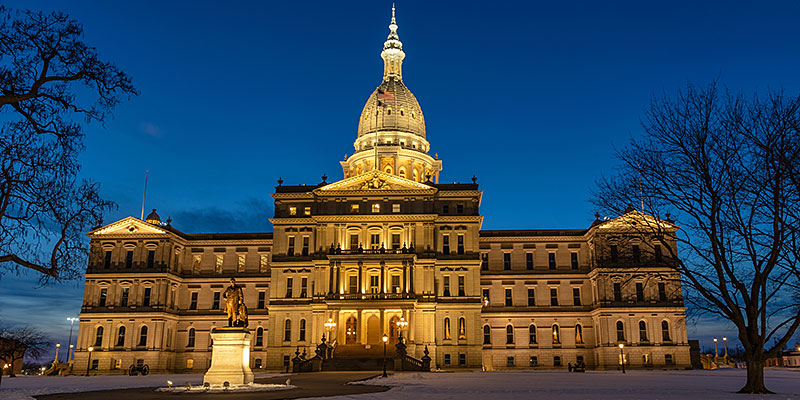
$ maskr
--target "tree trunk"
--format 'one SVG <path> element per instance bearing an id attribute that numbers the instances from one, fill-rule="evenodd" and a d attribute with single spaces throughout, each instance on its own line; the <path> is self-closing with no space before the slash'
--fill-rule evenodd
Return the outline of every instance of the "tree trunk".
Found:
<path id="1" fill-rule="evenodd" d="M 764 374 L 765 360 L 750 354 L 745 355 L 747 367 L 747 383 L 738 393 L 757 394 L 769 394 L 773 393 L 766 388 L 764 381 Z"/>

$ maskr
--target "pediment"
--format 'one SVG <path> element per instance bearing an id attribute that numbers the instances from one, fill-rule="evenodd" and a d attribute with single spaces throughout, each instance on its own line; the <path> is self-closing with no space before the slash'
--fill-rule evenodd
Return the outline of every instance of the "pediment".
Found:
<path id="1" fill-rule="evenodd" d="M 89 233 L 89 236 L 93 237 L 100 236 L 141 235 L 166 234 L 167 231 L 149 223 L 144 222 L 134 217 L 126 217 L 126 218 L 102 227 L 96 229 Z"/>
<path id="2" fill-rule="evenodd" d="M 636 210 L 632 210 L 618 217 L 602 222 L 596 226 L 597 229 L 610 230 L 623 230 L 640 229 L 644 228 L 648 229 L 669 230 L 677 230 L 678 226 L 670 222 L 659 219 L 651 215 Z"/>
<path id="3" fill-rule="evenodd" d="M 331 183 L 315 190 L 324 192 L 327 191 L 383 191 L 426 190 L 433 190 L 434 188 L 428 185 L 383 172 L 374 170 L 362 174 Z"/>

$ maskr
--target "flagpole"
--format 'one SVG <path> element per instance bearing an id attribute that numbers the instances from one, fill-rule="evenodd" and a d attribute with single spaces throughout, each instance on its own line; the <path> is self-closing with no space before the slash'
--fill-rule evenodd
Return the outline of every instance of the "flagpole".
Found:
<path id="1" fill-rule="evenodd" d="M 146 197 L 147 179 L 148 181 L 149 170 L 146 170 L 146 174 L 145 178 L 143 196 L 140 221 L 141 220 L 145 220 L 144 219 L 145 201 Z"/>

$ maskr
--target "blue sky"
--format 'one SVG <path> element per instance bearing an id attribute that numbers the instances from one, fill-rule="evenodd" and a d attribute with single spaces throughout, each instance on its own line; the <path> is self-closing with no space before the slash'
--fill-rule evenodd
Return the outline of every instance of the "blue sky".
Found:
<path id="1" fill-rule="evenodd" d="M 799 3 L 794 1 L 746 2 L 717 1 L 521 2 L 399 1 L 397 5 L 398 32 L 405 49 L 404 80 L 422 104 L 432 149 L 444 163 L 442 182 L 467 181 L 475 174 L 483 192 L 484 229 L 587 227 L 595 212 L 588 200 L 597 177 L 614 172 L 614 151 L 640 132 L 639 116 L 653 94 L 673 93 L 690 81 L 702 83 L 718 78 L 731 89 L 748 93 L 780 88 L 796 94 L 800 88 Z M 359 114 L 369 93 L 381 82 L 382 64 L 379 54 L 388 31 L 391 1 L 332 2 L 92 1 L 6 1 L 6 7 L 65 11 L 84 25 L 86 41 L 132 76 L 142 95 L 121 104 L 107 124 L 88 126 L 82 174 L 102 183 L 102 193 L 120 206 L 106 221 L 140 213 L 144 170 L 150 170 L 147 206 L 173 218 L 173 225 L 184 231 L 269 231 L 270 193 L 280 176 L 287 184 L 318 183 L 323 172 L 333 179 L 342 177 L 338 161 L 352 152 Z M 6 276 L 0 282 L 0 319 L 40 326 L 64 343 L 69 329 L 66 317 L 79 311 L 83 289 L 79 282 L 34 290 L 33 276 Z M 690 334 L 712 347 L 709 337 L 736 334 L 707 318 L 689 327 Z"/>

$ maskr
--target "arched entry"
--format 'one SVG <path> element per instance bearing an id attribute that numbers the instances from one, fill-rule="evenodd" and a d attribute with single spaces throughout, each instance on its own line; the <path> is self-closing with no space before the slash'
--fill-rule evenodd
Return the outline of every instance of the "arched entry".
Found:
<path id="1" fill-rule="evenodd" d="M 346 344 L 353 344 L 357 343 L 357 321 L 355 317 L 352 316 L 347 319 L 345 328 L 346 330 L 345 335 L 346 333 Z"/>
<path id="2" fill-rule="evenodd" d="M 399 329 L 396 323 L 400 320 L 398 316 L 394 316 L 390 318 L 389 323 L 388 332 L 389 330 L 389 339 L 390 343 L 396 343 L 398 339 L 399 333 L 398 335 Z"/>
<path id="3" fill-rule="evenodd" d="M 380 320 L 377 316 L 373 315 L 368 318 L 367 323 L 367 344 L 377 344 L 381 343 L 380 334 Z"/>

